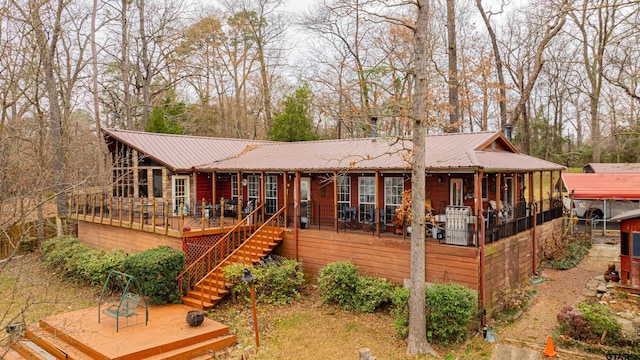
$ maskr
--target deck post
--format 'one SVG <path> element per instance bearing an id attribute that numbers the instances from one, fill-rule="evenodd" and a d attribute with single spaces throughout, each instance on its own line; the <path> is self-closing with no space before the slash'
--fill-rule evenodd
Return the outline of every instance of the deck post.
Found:
<path id="1" fill-rule="evenodd" d="M 333 199 L 334 197 L 334 225 L 336 232 L 339 232 L 338 215 L 338 175 L 337 171 L 334 170 L 333 174 L 334 190 Z"/>

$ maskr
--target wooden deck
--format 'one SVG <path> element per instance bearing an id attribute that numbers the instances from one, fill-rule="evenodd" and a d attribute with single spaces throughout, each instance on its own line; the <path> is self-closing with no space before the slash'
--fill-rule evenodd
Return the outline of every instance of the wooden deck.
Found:
<path id="1" fill-rule="evenodd" d="M 73 359 L 181 359 L 210 358 L 213 353 L 235 343 L 237 337 L 229 333 L 229 327 L 205 317 L 203 324 L 197 327 L 189 327 L 185 321 L 186 313 L 194 308 L 183 305 L 149 306 L 149 321 L 145 326 L 144 311 L 138 310 L 138 315 L 128 319 L 119 319 L 119 331 L 116 332 L 115 319 L 102 314 L 98 324 L 98 308 L 94 307 L 41 319 L 39 328 L 31 329 L 36 338 L 34 342 L 41 340 L 59 349 Z M 14 345 L 15 352 L 20 353 L 19 349 L 24 340 Z M 31 336 L 27 332 L 27 339 Z"/>

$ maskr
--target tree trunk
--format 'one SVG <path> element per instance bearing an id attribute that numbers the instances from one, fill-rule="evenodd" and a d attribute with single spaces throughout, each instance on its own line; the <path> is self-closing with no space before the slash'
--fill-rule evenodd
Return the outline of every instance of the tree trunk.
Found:
<path id="1" fill-rule="evenodd" d="M 425 211 L 424 207 L 425 195 L 425 149 L 426 95 L 428 62 L 427 61 L 427 49 L 429 29 L 428 17 L 429 13 L 428 1 L 418 2 L 418 17 L 416 22 L 414 46 L 414 53 L 415 65 L 414 69 L 415 79 L 415 89 L 413 101 L 413 154 L 411 162 L 412 170 L 412 210 L 413 214 L 411 224 L 412 228 L 411 239 L 411 267 L 410 276 L 411 282 L 409 304 L 409 330 L 407 342 L 407 352 L 412 355 L 419 354 L 436 354 L 428 342 L 426 336 L 426 317 L 425 286 Z"/>
<path id="2" fill-rule="evenodd" d="M 128 28 L 127 7 L 129 0 L 122 0 L 121 18 L 122 24 L 122 30 L 121 73 L 123 85 L 123 99 L 122 110 L 124 110 L 124 114 L 119 113 L 119 125 L 121 129 L 128 129 L 132 124 L 132 115 L 131 110 L 132 110 L 130 89 L 129 66 L 129 58 L 128 49 L 129 45 L 128 38 Z"/>
<path id="3" fill-rule="evenodd" d="M 92 86 L 93 98 L 94 116 L 94 120 L 98 134 L 100 134 L 101 125 L 100 122 L 100 108 L 99 104 L 98 83 L 98 61 L 96 39 L 96 20 L 98 5 L 98 0 L 93 0 L 93 8 L 91 18 L 91 40 L 92 62 Z"/>
<path id="4" fill-rule="evenodd" d="M 448 85 L 449 89 L 450 118 L 448 132 L 459 132 L 461 128 L 460 119 L 460 112 L 458 90 L 457 54 L 456 35 L 455 8 L 455 0 L 447 0 L 447 19 L 448 41 L 448 52 L 449 78 Z"/>
<path id="5" fill-rule="evenodd" d="M 500 112 L 500 125 L 503 129 L 507 123 L 507 117 L 506 100 L 507 102 L 506 87 L 503 73 L 502 62 L 498 46 L 496 35 L 484 10 L 480 0 L 476 0 L 477 6 L 482 17 L 490 37 L 492 45 L 495 61 L 496 70 L 498 78 L 500 97 L 498 101 Z"/>
<path id="6" fill-rule="evenodd" d="M 142 67 L 138 69 L 142 83 L 142 97 L 143 102 L 142 107 L 143 107 L 140 120 L 140 128 L 143 129 L 148 125 L 149 118 L 151 110 L 150 100 L 151 72 L 151 67 L 148 52 L 148 46 L 149 40 L 146 35 L 145 24 L 145 0 L 138 0 L 139 16 L 139 28 L 141 48 L 141 57 Z"/>

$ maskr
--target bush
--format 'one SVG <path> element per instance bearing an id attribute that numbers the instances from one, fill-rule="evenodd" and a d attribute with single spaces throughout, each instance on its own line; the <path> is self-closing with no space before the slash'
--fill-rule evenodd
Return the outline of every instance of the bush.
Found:
<path id="1" fill-rule="evenodd" d="M 408 302 L 410 295 L 410 290 L 405 288 L 397 287 L 392 294 L 392 306 L 390 313 L 394 318 L 394 327 L 396 330 L 396 334 L 399 338 L 403 339 L 407 337 L 408 335 L 409 315 Z"/>
<path id="2" fill-rule="evenodd" d="M 325 304 L 336 304 L 345 310 L 353 310 L 365 312 L 373 312 L 382 305 L 391 301 L 394 285 L 385 279 L 358 275 L 358 269 L 353 263 L 347 262 L 335 262 L 329 264 L 320 270 L 318 282 L 319 284 L 319 291 L 321 298 Z"/>
<path id="3" fill-rule="evenodd" d="M 457 343 L 462 340 L 465 340 L 468 334 L 467 324 L 472 318 L 477 306 L 475 294 L 468 288 L 458 284 L 452 283 L 447 284 L 435 284 L 425 290 L 426 295 L 427 315 L 427 335 L 429 339 L 435 343 L 447 345 L 451 343 Z"/>
<path id="4" fill-rule="evenodd" d="M 593 333 L 600 338 L 604 336 L 608 343 L 614 343 L 620 338 L 622 325 L 613 318 L 609 309 L 604 304 L 593 304 L 579 303 L 577 306 L 584 316 L 587 322 L 591 325 Z"/>
<path id="5" fill-rule="evenodd" d="M 385 279 L 376 277 L 364 276 L 360 276 L 357 281 L 356 288 L 356 293 L 354 297 L 354 307 L 359 311 L 372 313 L 373 312 L 382 305 L 391 301 L 394 289 L 394 285 Z"/>
<path id="6" fill-rule="evenodd" d="M 123 264 L 123 272 L 136 278 L 142 289 L 143 294 L 149 297 L 152 303 L 156 304 L 173 303 L 179 303 L 180 299 L 180 294 L 176 277 L 184 270 L 185 266 L 186 255 L 182 251 L 163 246 L 154 249 L 150 249 L 139 253 L 129 255 L 125 260 Z"/>
<path id="7" fill-rule="evenodd" d="M 355 304 L 353 299 L 356 292 L 356 285 L 359 276 L 357 267 L 352 262 L 335 262 L 329 264 L 320 270 L 318 282 L 320 296 L 325 304 L 336 304 L 346 310 L 350 310 L 354 308 Z"/>
<path id="8" fill-rule="evenodd" d="M 270 257 L 257 266 L 236 263 L 226 266 L 223 270 L 225 281 L 229 282 L 233 284 L 231 291 L 234 298 L 243 297 L 247 302 L 250 298 L 250 285 L 241 280 L 245 268 L 249 268 L 254 276 L 254 284 L 256 293 L 257 301 L 273 304 L 280 305 L 288 304 L 300 298 L 300 291 L 305 282 L 301 262 L 284 258 L 274 259 Z"/>
<path id="9" fill-rule="evenodd" d="M 77 282 L 82 282 L 92 285 L 100 285 L 104 283 L 110 271 L 120 269 L 126 255 L 122 250 L 117 250 L 110 252 L 92 248 L 79 242 L 78 238 L 68 237 L 58 237 L 47 241 L 43 244 L 42 251 L 43 261 L 47 267 L 61 271 L 61 273 Z"/>
<path id="10" fill-rule="evenodd" d="M 565 245 L 563 251 L 557 251 L 554 257 L 547 256 L 549 259 L 549 263 L 553 268 L 561 270 L 567 270 L 576 266 L 588 255 L 591 244 L 590 239 L 578 236 L 571 238 L 570 236 L 563 240 Z"/>
<path id="11" fill-rule="evenodd" d="M 616 321 L 612 316 L 608 308 L 601 304 L 591 304 L 581 303 L 574 307 L 569 306 L 562 308 L 557 315 L 560 333 L 577 340 L 588 342 L 600 342 L 603 336 L 607 344 L 615 344 L 622 338 L 621 333 L 621 324 Z"/>
<path id="12" fill-rule="evenodd" d="M 446 345 L 466 339 L 468 332 L 467 325 L 472 318 L 476 308 L 476 298 L 474 292 L 460 284 L 436 284 L 425 289 L 427 332 L 429 340 L 433 342 Z M 408 302 L 410 295 L 410 289 L 396 289 L 393 293 L 391 314 L 394 318 L 394 326 L 396 330 L 396 335 L 401 338 L 406 338 L 408 334 L 409 316 Z"/>

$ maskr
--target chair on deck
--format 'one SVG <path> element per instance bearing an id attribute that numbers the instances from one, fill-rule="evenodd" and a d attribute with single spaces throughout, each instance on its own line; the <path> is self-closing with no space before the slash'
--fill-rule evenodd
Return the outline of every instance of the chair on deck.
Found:
<path id="1" fill-rule="evenodd" d="M 339 227 L 341 227 L 345 229 L 345 231 L 348 227 L 350 229 L 355 228 L 356 224 L 356 208 L 354 207 L 345 207 L 343 211 L 342 211 L 339 220 L 338 218 L 339 223 Z"/>

